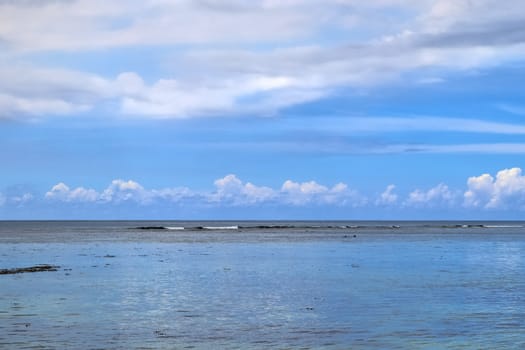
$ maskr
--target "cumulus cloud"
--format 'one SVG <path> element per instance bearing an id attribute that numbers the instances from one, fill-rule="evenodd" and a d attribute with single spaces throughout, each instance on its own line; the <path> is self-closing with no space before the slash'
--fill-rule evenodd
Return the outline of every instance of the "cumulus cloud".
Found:
<path id="1" fill-rule="evenodd" d="M 216 188 L 216 192 L 210 195 L 209 200 L 213 202 L 228 202 L 236 204 L 252 204 L 270 201 L 276 198 L 277 194 L 274 190 L 268 187 L 261 186 L 257 186 L 249 182 L 244 184 L 235 174 L 229 174 L 223 178 L 217 179 L 214 183 Z"/>
<path id="2" fill-rule="evenodd" d="M 467 190 L 463 192 L 449 188 L 444 182 L 428 190 L 414 189 L 404 199 L 395 192 L 396 186 L 391 184 L 373 201 L 342 182 L 330 187 L 313 181 L 301 182 L 290 180 L 285 181 L 280 188 L 274 188 L 256 185 L 250 182 L 244 182 L 235 175 L 230 174 L 214 181 L 215 190 L 206 192 L 198 192 L 185 187 L 175 187 L 159 189 L 147 189 L 135 181 L 116 179 L 106 188 L 101 191 L 82 187 L 71 188 L 62 182 L 55 185 L 45 195 L 45 199 L 56 202 L 73 203 L 119 204 L 132 203 L 143 205 L 153 205 L 164 201 L 174 203 L 191 203 L 196 205 L 239 206 L 277 205 L 304 206 L 319 206 L 380 207 L 399 204 L 400 208 L 409 209 L 439 208 L 511 210 L 525 210 L 525 178 L 520 167 L 500 170 L 495 177 L 485 174 L 468 178 L 467 183 Z M 0 194 L 0 206 L 8 204 L 23 204 L 38 199 L 28 191 L 17 195 L 7 196 Z"/>
<path id="3" fill-rule="evenodd" d="M 520 168 L 512 168 L 502 170 L 497 173 L 495 178 L 488 174 L 483 174 L 479 176 L 470 177 L 467 182 L 468 189 L 464 194 L 464 205 L 468 207 L 478 207 L 490 209 L 502 209 L 517 208 L 521 209 L 525 208 L 525 179 Z"/>
<path id="4" fill-rule="evenodd" d="M 102 201 L 109 202 L 115 202 L 117 203 L 125 201 L 148 202 L 150 199 L 149 194 L 140 184 L 136 182 L 131 180 L 125 181 L 126 180 L 116 179 L 118 180 L 113 180 L 111 184 L 101 193 L 100 198 Z"/>
<path id="5" fill-rule="evenodd" d="M 269 187 L 261 186 L 257 186 L 249 182 L 245 183 L 240 180 L 237 176 L 231 174 L 215 181 L 216 191 L 208 196 L 209 201 L 227 204 L 232 203 L 238 205 L 249 205 L 265 203 L 282 204 L 290 204 L 295 206 L 314 205 L 351 205 L 353 206 L 362 205 L 364 201 L 364 197 L 360 196 L 356 191 L 349 189 L 347 185 L 343 183 L 339 183 L 330 188 L 313 181 L 299 183 L 291 180 L 285 181 L 280 189 L 273 189 Z"/>
<path id="6" fill-rule="evenodd" d="M 426 191 L 417 189 L 409 193 L 408 197 L 404 203 L 406 206 L 413 207 L 449 207 L 455 204 L 458 197 L 458 193 L 452 190 L 445 184 L 442 183 Z"/>
<path id="7" fill-rule="evenodd" d="M 45 198 L 49 199 L 62 201 L 67 202 L 94 202 L 98 200 L 100 196 L 98 192 L 92 189 L 87 189 L 83 187 L 79 187 L 72 189 L 68 186 L 62 182 L 60 182 L 52 187 L 50 191 L 46 192 Z"/>
<path id="8" fill-rule="evenodd" d="M 313 181 L 299 183 L 291 180 L 286 180 L 281 188 L 281 192 L 282 198 L 285 203 L 290 203 L 294 205 L 303 205 L 312 204 L 317 205 L 324 204 L 345 205 L 358 206 L 363 204 L 365 199 L 359 195 L 356 191 L 349 189 L 347 185 L 343 183 L 339 183 L 330 188 Z"/>
<path id="9" fill-rule="evenodd" d="M 50 201 L 72 203 L 87 203 L 110 204 L 135 203 L 143 205 L 149 205 L 164 201 L 175 203 L 181 203 L 186 200 L 205 205 L 211 204 L 218 205 L 243 205 L 248 206 L 262 204 L 291 205 L 301 206 L 308 205 L 339 205 L 359 206 L 366 204 L 366 198 L 360 195 L 354 190 L 349 189 L 345 183 L 339 183 L 330 188 L 313 181 L 301 183 L 287 180 L 279 190 L 264 186 L 258 186 L 250 182 L 244 182 L 232 173 L 214 181 L 215 190 L 208 192 L 197 192 L 185 187 L 179 187 L 159 189 L 147 189 L 135 181 L 117 179 L 112 181 L 110 185 L 102 191 L 81 187 L 71 188 L 62 182 L 55 185 L 45 194 L 45 198 Z"/>
<path id="10" fill-rule="evenodd" d="M 52 187 L 45 195 L 45 199 L 63 202 L 90 203 L 110 203 L 117 204 L 125 202 L 132 202 L 142 204 L 150 204 L 157 200 L 164 200 L 176 202 L 193 194 L 186 188 L 171 188 L 147 190 L 141 185 L 135 181 L 129 180 L 115 179 L 107 188 L 100 192 L 94 189 L 89 189 L 82 187 L 71 188 L 62 182 Z"/>

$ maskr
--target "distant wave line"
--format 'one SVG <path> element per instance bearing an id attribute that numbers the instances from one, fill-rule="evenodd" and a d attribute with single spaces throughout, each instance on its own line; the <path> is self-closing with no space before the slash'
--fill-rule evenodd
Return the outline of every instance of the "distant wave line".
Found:
<path id="1" fill-rule="evenodd" d="M 256 225 L 242 226 L 238 225 L 222 226 L 146 226 L 134 227 L 130 229 L 147 230 L 167 230 L 180 231 L 187 230 L 191 231 L 202 230 L 284 230 L 286 229 L 291 230 L 345 230 L 366 229 L 393 230 L 404 228 L 408 228 L 417 229 L 418 227 L 423 228 L 461 229 L 470 228 L 491 228 L 495 229 L 500 228 L 523 228 L 523 225 L 512 225 L 468 224 L 435 225 L 422 224 L 424 225 L 410 225 L 406 226 L 394 225 Z"/>

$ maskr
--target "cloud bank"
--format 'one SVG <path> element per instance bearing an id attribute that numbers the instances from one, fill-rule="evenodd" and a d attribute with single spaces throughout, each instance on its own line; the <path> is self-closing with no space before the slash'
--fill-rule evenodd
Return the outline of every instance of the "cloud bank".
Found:
<path id="1" fill-rule="evenodd" d="M 466 182 L 466 190 L 452 189 L 443 182 L 429 189 L 415 189 L 404 194 L 397 193 L 396 185 L 389 184 L 384 191 L 374 196 L 368 196 L 344 183 L 339 183 L 329 186 L 312 181 L 302 182 L 287 180 L 278 188 L 257 185 L 243 181 L 232 173 L 214 181 L 214 189 L 210 191 L 198 191 L 185 187 L 174 187 L 158 189 L 149 189 L 132 180 L 115 179 L 105 189 L 99 190 L 83 187 L 71 187 L 62 182 L 53 186 L 40 198 L 36 194 L 27 192 L 11 195 L 0 194 L 0 207 L 17 206 L 44 201 L 47 204 L 113 206 L 125 205 L 150 206 L 172 204 L 211 208 L 230 207 L 248 207 L 255 208 L 267 206 L 304 208 L 323 207 L 388 209 L 411 212 L 412 211 L 441 209 L 476 211 L 525 211 L 525 177 L 519 167 L 500 170 L 494 177 L 488 173 L 468 178 Z"/>
<path id="2" fill-rule="evenodd" d="M 133 203 L 141 205 L 149 205 L 164 201 L 175 203 L 182 203 L 186 201 L 194 201 L 203 205 L 234 206 L 256 206 L 262 204 L 287 205 L 297 206 L 316 205 L 356 206 L 365 204 L 365 200 L 357 191 L 349 189 L 345 183 L 339 183 L 330 188 L 312 181 L 300 183 L 289 180 L 285 181 L 279 190 L 264 186 L 258 186 L 248 182 L 243 182 L 235 174 L 230 174 L 214 181 L 215 191 L 193 191 L 185 187 L 157 189 L 146 189 L 136 181 L 128 180 L 114 179 L 107 188 L 101 191 L 82 187 L 71 188 L 62 182 L 55 185 L 45 194 L 45 199 L 52 202 L 74 203 L 111 204 Z"/>
<path id="3" fill-rule="evenodd" d="M 505 6 L 494 0 L 424 0 L 420 1 L 386 0 L 368 2 L 345 0 L 276 1 L 272 0 L 244 1 L 179 0 L 175 1 L 158 0 L 115 2 L 96 0 L 45 0 L 41 1 L 0 1 L 0 67 L 0 117 L 29 119 L 76 115 L 98 108 L 105 108 L 113 115 L 160 118 L 188 118 L 198 116 L 245 114 L 261 115 L 275 113 L 284 108 L 334 95 L 341 89 L 359 90 L 394 82 L 409 82 L 413 74 L 416 82 L 444 82 L 448 74 L 493 67 L 525 58 L 525 39 L 523 2 L 516 0 L 505 1 Z M 109 64 L 121 61 L 122 50 L 141 49 L 147 51 L 161 71 L 153 76 L 145 69 L 135 70 L 124 67 L 115 75 L 93 67 L 60 67 L 60 59 L 88 53 L 103 55 Z M 50 54 L 57 58 L 51 65 L 40 58 Z M 429 77 L 424 71 L 433 71 Z"/>

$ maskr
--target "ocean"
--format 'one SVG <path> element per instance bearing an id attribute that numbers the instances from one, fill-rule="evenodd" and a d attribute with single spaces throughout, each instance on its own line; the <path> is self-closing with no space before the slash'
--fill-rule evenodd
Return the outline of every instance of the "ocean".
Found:
<path id="1" fill-rule="evenodd" d="M 0 349 L 450 349 L 525 349 L 525 222 L 391 222 L 375 221 L 352 222 L 187 221 L 36 221 L 16 222 L 2 221 L 0 225 L 0 271 L 46 264 L 55 267 L 50 271 L 0 274 Z"/>

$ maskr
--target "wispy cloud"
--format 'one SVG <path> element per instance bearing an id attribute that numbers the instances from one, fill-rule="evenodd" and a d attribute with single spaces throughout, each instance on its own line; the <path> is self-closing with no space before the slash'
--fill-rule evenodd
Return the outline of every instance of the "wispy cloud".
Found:
<path id="1" fill-rule="evenodd" d="M 369 140 L 365 139 L 361 140 L 344 139 L 335 135 L 323 138 L 315 139 L 299 139 L 275 141 L 239 142 L 204 143 L 208 147 L 216 147 L 216 149 L 236 149 L 241 148 L 255 152 L 286 152 L 290 154 L 344 155 L 371 155 L 394 154 L 459 154 L 466 155 L 470 154 L 513 155 L 520 155 L 525 154 L 525 143 L 493 143 L 437 144 L 417 142 L 411 143 L 399 143 L 377 140 L 373 138 Z"/>
<path id="2" fill-rule="evenodd" d="M 525 106 L 521 105 L 507 104 L 499 104 L 497 107 L 504 111 L 512 114 L 521 115 L 525 115 Z"/>
<path id="3" fill-rule="evenodd" d="M 497 134 L 512 134 L 516 135 L 525 134 L 525 126 L 521 124 L 495 122 L 477 119 L 445 117 L 415 116 L 409 117 L 383 117 L 372 116 L 368 117 L 353 117 L 323 118 L 324 124 L 316 123 L 320 120 L 314 119 L 304 122 L 303 129 L 314 129 L 333 132 L 338 131 L 342 133 L 363 133 L 408 132 L 420 132 L 424 131 L 433 132 L 451 132 L 474 133 Z"/>
<path id="4" fill-rule="evenodd" d="M 303 39 L 328 26 L 351 29 L 359 25 L 385 26 L 386 13 L 376 10 L 388 7 L 401 8 L 408 6 L 406 1 L 380 1 L 368 3 L 332 0 L 324 1 L 287 1 L 259 0 L 247 2 L 234 0 L 216 1 L 205 0 L 183 1 L 151 0 L 142 1 L 132 0 L 122 3 L 99 0 L 45 0 L 41 1 L 1 1 L 0 20 L 3 24 L 0 34 L 15 50 L 88 50 L 133 45 L 222 44 L 259 42 L 284 43 L 293 39 Z M 412 1 L 409 5 L 411 11 L 422 6 Z M 20 23 L 25 23 L 24 30 L 20 31 Z"/>
<path id="5" fill-rule="evenodd" d="M 394 192 L 396 187 L 395 185 L 391 184 L 386 187 L 385 191 L 381 193 L 377 199 L 376 198 L 375 204 L 379 206 L 388 206 L 395 205 L 398 201 L 399 196 Z"/>
<path id="6" fill-rule="evenodd" d="M 472 153 L 491 154 L 525 154 L 525 144 L 521 143 L 488 143 L 486 144 L 470 144 L 448 145 L 425 145 L 420 148 L 415 150 L 428 153 L 459 153 L 468 154 Z"/>

